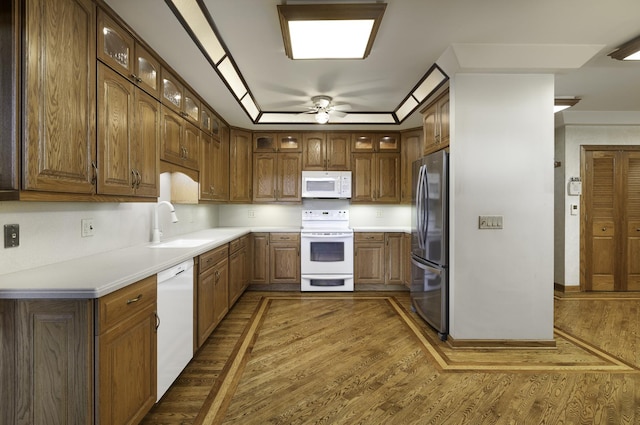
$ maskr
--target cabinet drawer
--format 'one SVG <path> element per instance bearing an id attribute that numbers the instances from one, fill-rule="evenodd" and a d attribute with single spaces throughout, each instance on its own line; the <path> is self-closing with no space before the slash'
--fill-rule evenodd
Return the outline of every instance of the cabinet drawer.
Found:
<path id="1" fill-rule="evenodd" d="M 139 312 L 156 303 L 157 287 L 157 280 L 155 275 L 147 278 L 98 299 L 98 335 L 119 322 Z"/>
<path id="2" fill-rule="evenodd" d="M 229 245 L 229 253 L 233 253 L 247 246 L 248 236 L 244 236 L 230 242 Z"/>
<path id="3" fill-rule="evenodd" d="M 354 241 L 357 242 L 373 242 L 371 241 L 380 242 L 384 242 L 384 233 L 373 233 L 363 232 L 365 233 L 356 232 L 354 235 Z"/>
<path id="4" fill-rule="evenodd" d="M 298 233 L 270 233 L 270 241 L 273 242 L 277 242 L 281 241 L 288 242 L 299 242 L 300 238 L 300 234 Z"/>
<path id="5" fill-rule="evenodd" d="M 202 273 L 209 269 L 222 260 L 228 257 L 229 250 L 229 246 L 230 245 L 226 244 L 222 246 L 207 252 L 199 256 L 199 273 Z"/>

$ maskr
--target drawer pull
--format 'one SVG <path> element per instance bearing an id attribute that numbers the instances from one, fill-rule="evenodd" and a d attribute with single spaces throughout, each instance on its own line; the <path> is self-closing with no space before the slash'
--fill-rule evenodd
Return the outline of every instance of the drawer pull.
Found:
<path id="1" fill-rule="evenodd" d="M 137 297 L 130 299 L 127 300 L 127 305 L 138 302 L 142 297 L 144 295 L 140 294 Z"/>
<path id="2" fill-rule="evenodd" d="M 608 228 L 604 227 L 603 226 L 602 231 L 606 231 L 607 229 Z"/>

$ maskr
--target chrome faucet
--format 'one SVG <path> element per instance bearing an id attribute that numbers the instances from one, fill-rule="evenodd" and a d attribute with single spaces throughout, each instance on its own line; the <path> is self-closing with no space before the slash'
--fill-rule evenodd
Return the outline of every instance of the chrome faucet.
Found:
<path id="1" fill-rule="evenodd" d="M 166 201 L 158 202 L 154 209 L 154 218 L 152 236 L 152 243 L 159 243 L 162 233 L 159 228 L 158 211 L 160 206 L 164 204 L 168 205 L 170 209 L 170 214 L 171 220 L 174 224 L 179 221 L 175 212 L 175 208 L 170 202 Z"/>

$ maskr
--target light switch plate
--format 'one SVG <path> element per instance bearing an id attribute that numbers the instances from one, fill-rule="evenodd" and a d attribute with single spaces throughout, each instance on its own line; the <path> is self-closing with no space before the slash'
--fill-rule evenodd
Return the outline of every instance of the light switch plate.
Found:
<path id="1" fill-rule="evenodd" d="M 482 215 L 484 216 L 479 216 L 479 229 L 503 229 L 503 216 L 498 215 L 494 216 L 486 216 Z"/>
<path id="2" fill-rule="evenodd" d="M 9 224 L 4 226 L 4 248 L 19 247 L 19 224 Z"/>

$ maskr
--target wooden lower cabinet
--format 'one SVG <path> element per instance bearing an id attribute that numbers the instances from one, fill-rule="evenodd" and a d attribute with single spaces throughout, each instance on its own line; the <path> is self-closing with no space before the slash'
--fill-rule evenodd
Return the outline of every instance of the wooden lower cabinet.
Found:
<path id="1" fill-rule="evenodd" d="M 385 266 L 384 233 L 354 233 L 354 284 L 384 284 L 385 276 Z"/>
<path id="2" fill-rule="evenodd" d="M 354 236 L 354 280 L 355 284 L 403 284 L 405 277 L 404 273 L 405 267 L 405 261 L 403 257 L 403 233 L 363 232 L 356 232 Z"/>
<path id="3" fill-rule="evenodd" d="M 270 283 L 300 283 L 300 237 L 299 233 L 271 233 L 270 238 L 269 257 Z"/>
<path id="4" fill-rule="evenodd" d="M 404 283 L 407 288 L 411 288 L 411 271 L 412 267 L 411 260 L 411 234 L 405 233 L 403 236 L 403 250 L 404 274 Z"/>
<path id="5" fill-rule="evenodd" d="M 248 267 L 250 263 L 248 261 L 249 236 L 247 235 L 230 242 L 229 267 L 229 301 L 228 303 L 230 309 L 248 286 L 249 278 Z"/>
<path id="6" fill-rule="evenodd" d="M 292 283 L 300 283 L 300 237 L 299 233 L 287 232 L 282 233 L 253 233 L 252 283 L 257 284 Z"/>
<path id="7" fill-rule="evenodd" d="M 155 275 L 101 298 L 97 302 L 97 360 L 96 369 L 98 376 L 96 384 L 96 415 L 99 424 L 138 424 L 156 402 L 157 388 L 157 336 L 156 332 L 157 280 Z"/>
<path id="8" fill-rule="evenodd" d="M 197 295 L 197 347 L 202 346 L 212 332 L 226 314 L 229 308 L 228 290 L 229 278 L 229 246 L 226 244 L 199 256 L 198 262 L 199 266 L 198 274 Z"/>
<path id="9" fill-rule="evenodd" d="M 8 383 L 2 381 L 2 387 L 14 392 L 14 394 L 3 394 L 3 400 L 6 396 L 13 397 L 13 405 L 2 405 L 0 418 L 10 418 L 6 423 L 20 425 L 49 423 L 58 424 L 93 424 L 93 322 L 92 317 L 93 307 L 92 300 L 66 300 L 18 300 L 4 301 L 15 307 L 14 324 L 14 343 L 15 381 Z M 2 352 L 6 350 L 3 340 Z"/>
<path id="10" fill-rule="evenodd" d="M 265 284 L 269 283 L 269 233 L 252 233 L 252 265 L 251 282 L 255 284 Z"/>
<path id="11" fill-rule="evenodd" d="M 97 299 L 84 299 L 0 300 L 0 402 L 0 423 L 20 425 L 40 424 L 117 425 L 139 423 L 156 401 L 156 304 L 157 284 L 155 275 Z"/>
<path id="12" fill-rule="evenodd" d="M 385 284 L 395 284 L 402 285 L 404 282 L 404 268 L 405 270 L 403 254 L 403 233 L 385 233 L 385 257 L 386 261 L 385 268 Z"/>

